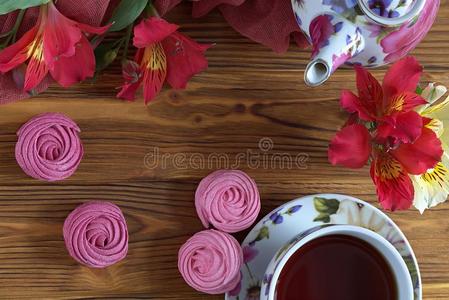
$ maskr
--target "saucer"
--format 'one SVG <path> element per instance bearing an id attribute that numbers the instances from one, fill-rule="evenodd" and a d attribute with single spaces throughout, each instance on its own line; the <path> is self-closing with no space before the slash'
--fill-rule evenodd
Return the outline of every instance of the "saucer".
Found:
<path id="1" fill-rule="evenodd" d="M 422 300 L 422 286 L 420 273 L 416 258 L 408 241 L 397 225 L 385 214 L 370 204 L 353 197 L 335 194 L 320 194 L 303 197 L 289 202 L 277 208 L 262 219 L 250 232 L 242 243 L 245 264 L 241 267 L 242 279 L 239 285 L 233 291 L 226 293 L 225 300 L 258 300 L 261 293 L 266 293 L 261 288 L 262 283 L 272 280 L 264 277 L 265 271 L 272 258 L 282 245 L 286 245 L 290 240 L 299 234 L 305 234 L 317 226 L 328 224 L 343 224 L 360 226 L 371 230 L 381 235 L 396 248 L 404 260 L 410 273 L 414 289 L 414 300 Z"/>

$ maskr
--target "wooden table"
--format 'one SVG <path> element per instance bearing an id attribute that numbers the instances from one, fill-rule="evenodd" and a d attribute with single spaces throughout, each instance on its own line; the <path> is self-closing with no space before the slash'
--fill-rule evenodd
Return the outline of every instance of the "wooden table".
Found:
<path id="1" fill-rule="evenodd" d="M 216 12 L 201 20 L 191 20 L 187 3 L 170 14 L 169 19 L 183 25 L 183 31 L 199 41 L 218 43 L 208 53 L 210 68 L 190 82 L 186 91 L 165 90 L 152 105 L 145 107 L 141 98 L 133 104 L 114 99 L 115 89 L 120 85 L 119 66 L 114 66 L 94 84 L 85 83 L 66 90 L 53 86 L 42 96 L 0 107 L 0 298 L 36 299 L 57 298 L 224 299 L 197 293 L 184 283 L 177 270 L 177 250 L 187 238 L 202 228 L 194 209 L 193 198 L 195 189 L 200 179 L 220 166 L 214 155 L 227 155 L 233 163 L 240 153 L 286 153 L 293 156 L 301 154 L 307 157 L 306 168 L 289 168 L 279 166 L 255 169 L 243 161 L 239 167 L 253 176 L 259 185 L 263 204 L 261 216 L 290 199 L 308 194 L 334 192 L 353 195 L 377 204 L 373 186 L 367 168 L 355 171 L 331 166 L 327 160 L 327 143 L 346 118 L 339 108 L 338 99 L 341 88 L 354 89 L 354 71 L 340 69 L 325 86 L 312 89 L 305 86 L 301 78 L 310 53 L 293 47 L 287 55 L 277 55 L 235 33 Z M 82 128 L 81 136 L 85 146 L 85 156 L 76 174 L 68 180 L 54 184 L 37 181 L 25 176 L 16 163 L 13 155 L 17 129 L 32 116 L 43 112 L 60 112 L 71 116 Z M 104 270 L 94 270 L 79 265 L 67 255 L 62 237 L 62 224 L 69 212 L 79 204 L 92 199 L 110 200 L 119 205 L 125 213 L 130 232 L 129 254 L 125 260 Z M 424 286 L 424 299 L 449 299 L 449 202 L 421 215 L 414 209 L 389 215 L 404 231 L 413 246 L 420 264 Z M 425 80 L 439 81 L 449 86 L 449 4 L 444 0 L 437 22 L 432 31 L 414 53 L 426 68 Z M 172 159 L 176 153 L 201 156 L 207 161 L 202 168 L 187 161 L 177 162 Z M 259 148 L 259 140 L 273 141 L 271 150 L 264 152 Z M 165 162 L 154 166 L 152 156 L 156 150 Z M 385 70 L 376 70 L 375 74 L 381 78 Z"/>

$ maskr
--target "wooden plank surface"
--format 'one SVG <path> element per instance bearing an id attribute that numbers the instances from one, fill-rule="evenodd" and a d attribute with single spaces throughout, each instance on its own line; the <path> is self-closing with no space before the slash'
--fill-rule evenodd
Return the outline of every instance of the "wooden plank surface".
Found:
<path id="1" fill-rule="evenodd" d="M 115 90 L 120 84 L 119 65 L 114 66 L 94 84 L 86 83 L 65 90 L 57 87 L 36 98 L 0 107 L 0 298 L 59 299 L 63 298 L 222 299 L 197 293 L 183 282 L 177 270 L 177 249 L 188 237 L 202 228 L 194 210 L 193 199 L 194 191 L 200 179 L 219 166 L 214 155 L 227 155 L 233 163 L 240 153 L 259 154 L 259 162 L 276 153 L 305 156 L 305 167 L 289 169 L 278 165 L 273 168 L 257 167 L 241 161 L 239 167 L 253 176 L 259 185 L 263 204 L 262 215 L 284 202 L 306 194 L 335 192 L 353 195 L 374 203 L 376 199 L 367 168 L 355 171 L 330 166 L 327 161 L 327 143 L 346 118 L 337 104 L 341 88 L 354 89 L 354 73 L 350 70 L 339 70 L 325 86 L 307 89 L 301 78 L 310 53 L 293 47 L 288 54 L 278 55 L 240 36 L 229 28 L 217 12 L 199 20 L 192 20 L 189 15 L 189 4 L 183 4 L 168 16 L 170 20 L 183 25 L 183 32 L 200 41 L 218 43 L 207 54 L 210 64 L 208 71 L 196 77 L 185 91 L 165 90 L 154 103 L 145 108 L 141 99 L 134 103 L 125 103 L 114 99 Z M 32 116 L 44 112 L 60 112 L 69 115 L 81 126 L 85 155 L 77 174 L 62 183 L 44 183 L 26 177 L 15 162 L 14 149 L 17 129 Z M 67 214 L 79 204 L 92 199 L 111 200 L 123 208 L 130 230 L 129 254 L 125 260 L 104 270 L 87 269 L 74 262 L 66 252 L 62 236 L 62 225 Z M 449 299 L 449 202 L 421 215 L 415 210 L 400 212 L 391 215 L 408 237 L 419 259 L 424 285 L 424 299 Z M 443 0 L 437 23 L 425 40 L 414 53 L 426 68 L 425 80 L 438 81 L 449 86 L 449 2 Z M 273 142 L 271 151 L 263 152 L 258 146 L 262 138 Z M 187 159 L 193 156 L 203 156 L 206 162 L 202 168 Z M 167 164 L 154 166 L 152 157 L 156 150 Z M 175 153 L 184 153 L 187 158 L 184 162 L 172 161 Z M 374 71 L 380 79 L 385 69 Z"/>

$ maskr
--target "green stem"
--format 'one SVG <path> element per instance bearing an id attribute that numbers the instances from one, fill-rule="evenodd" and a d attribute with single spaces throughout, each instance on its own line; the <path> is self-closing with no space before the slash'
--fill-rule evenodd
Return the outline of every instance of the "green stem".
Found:
<path id="1" fill-rule="evenodd" d="M 6 38 L 6 40 L 0 45 L 0 49 L 2 49 L 9 45 L 11 41 L 12 42 L 14 43 L 16 40 L 16 38 L 17 32 L 22 22 L 26 9 L 22 10 L 20 10 L 15 23 L 12 29 L 9 31 L 0 35 L 0 38 Z"/>
<path id="2" fill-rule="evenodd" d="M 156 17 L 160 17 L 159 13 L 158 12 L 152 3 L 152 1 L 150 0 L 147 5 L 145 9 L 145 12 L 146 16 L 150 17 L 152 16 Z"/>
<path id="3" fill-rule="evenodd" d="M 125 36 L 125 44 L 123 53 L 122 58 L 122 62 L 126 60 L 127 58 L 129 47 L 130 40 L 131 38 L 132 32 L 134 25 L 134 23 L 131 23 L 127 28 Z"/>
<path id="4" fill-rule="evenodd" d="M 19 28 L 22 23 L 24 15 L 25 15 L 26 9 L 22 10 L 20 10 L 15 24 L 12 30 L 12 41 L 13 43 L 17 40 L 16 39 L 17 32 Z"/>
<path id="5" fill-rule="evenodd" d="M 117 40 L 113 43 L 111 48 L 118 48 L 122 47 L 122 46 L 125 41 L 125 37 L 124 36 L 122 37 L 121 38 Z"/>
<path id="6" fill-rule="evenodd" d="M 12 35 L 12 30 L 11 29 L 10 31 L 0 34 L 0 39 L 3 38 L 8 37 L 11 33 Z"/>

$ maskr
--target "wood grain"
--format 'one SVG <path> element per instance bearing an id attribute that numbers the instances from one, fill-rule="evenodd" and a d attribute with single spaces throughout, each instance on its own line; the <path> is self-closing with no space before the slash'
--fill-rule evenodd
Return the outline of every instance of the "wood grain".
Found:
<path id="1" fill-rule="evenodd" d="M 375 203 L 376 197 L 367 169 L 352 171 L 330 166 L 327 161 L 327 142 L 344 122 L 345 114 L 340 111 L 337 99 L 342 88 L 354 89 L 354 73 L 350 70 L 339 70 L 326 85 L 314 89 L 305 87 L 301 78 L 310 53 L 293 47 L 287 54 L 277 55 L 239 35 L 229 28 L 217 12 L 199 20 L 192 20 L 189 15 L 189 4 L 183 4 L 169 15 L 169 19 L 183 25 L 183 31 L 198 41 L 218 43 L 207 53 L 210 64 L 208 71 L 194 78 L 186 91 L 164 90 L 155 102 L 145 108 L 141 99 L 131 104 L 114 99 L 115 90 L 120 84 L 119 65 L 114 65 L 95 83 L 84 83 L 65 90 L 53 86 L 46 93 L 35 98 L 0 107 L 0 298 L 39 299 L 222 299 L 222 296 L 208 296 L 195 292 L 182 281 L 177 270 L 177 250 L 186 239 L 202 228 L 194 210 L 193 199 L 194 191 L 200 179 L 219 166 L 214 155 L 228 155 L 234 164 L 241 153 L 259 154 L 259 164 L 269 155 L 284 153 L 292 156 L 305 155 L 306 168 L 254 168 L 244 161 L 238 166 L 253 176 L 260 187 L 264 214 L 288 200 L 308 194 L 333 192 L 350 194 Z M 15 131 L 32 116 L 43 112 L 60 112 L 69 115 L 80 125 L 86 154 L 77 173 L 65 182 L 49 184 L 30 179 L 22 173 L 14 159 Z M 62 237 L 62 224 L 69 212 L 81 203 L 93 199 L 111 200 L 123 208 L 130 230 L 129 255 L 125 260 L 104 270 L 94 270 L 78 265 L 66 253 Z M 415 209 L 390 215 L 405 232 L 414 248 L 420 264 L 424 285 L 424 299 L 449 299 L 449 202 L 421 215 Z M 438 81 L 449 86 L 448 70 L 449 66 L 449 2 L 444 0 L 437 21 L 430 34 L 414 53 L 426 68 L 425 80 Z M 159 157 L 172 158 L 178 153 L 185 154 L 186 160 L 182 163 L 167 160 L 166 166 L 151 167 L 154 150 L 159 150 Z M 261 152 L 258 143 L 264 137 L 273 141 L 273 150 Z M 189 160 L 194 155 L 204 157 L 206 164 L 201 168 L 195 168 Z M 380 69 L 373 72 L 380 78 L 386 70 Z"/>

